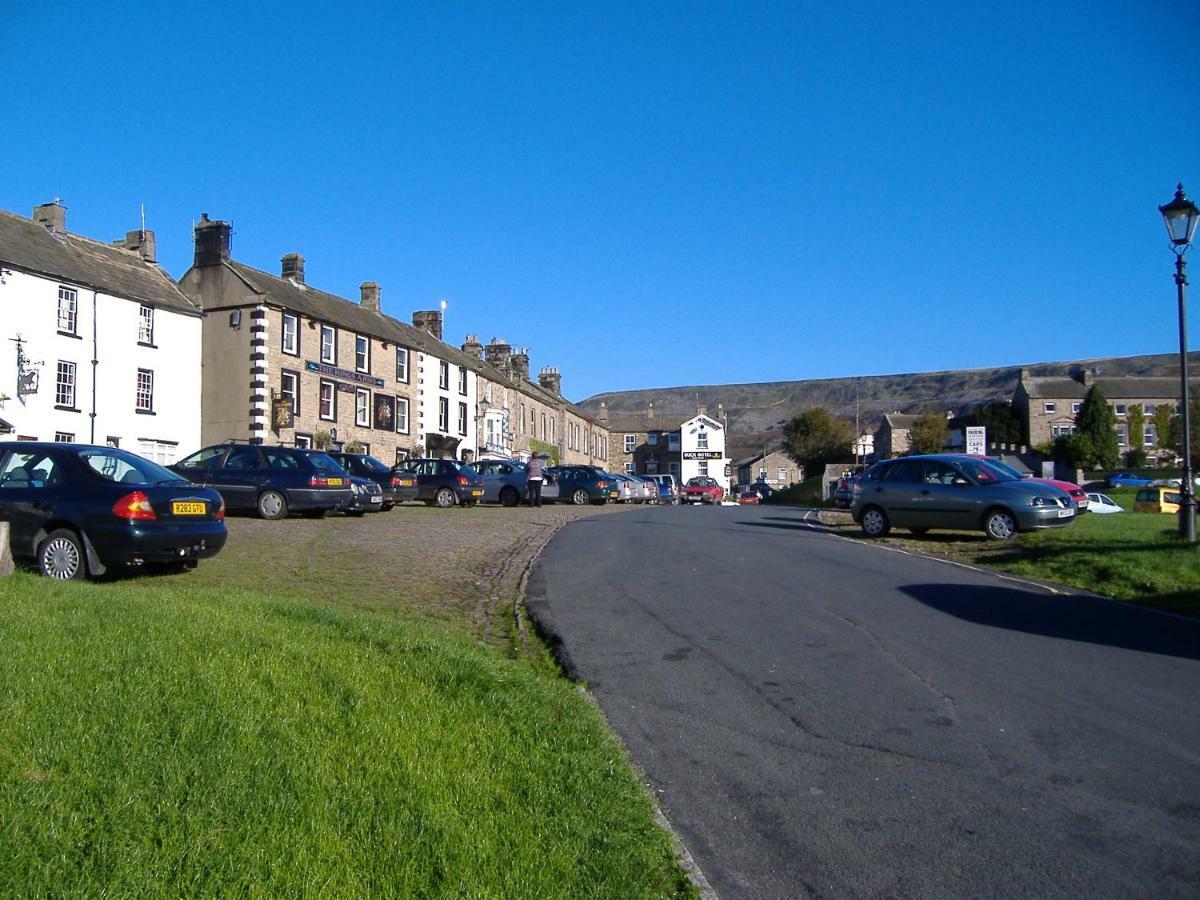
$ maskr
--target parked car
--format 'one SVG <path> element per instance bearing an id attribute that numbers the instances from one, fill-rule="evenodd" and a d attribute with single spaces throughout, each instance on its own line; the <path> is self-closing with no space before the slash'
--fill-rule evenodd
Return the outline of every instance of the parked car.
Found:
<path id="1" fill-rule="evenodd" d="M 760 505 L 760 498 L 758 493 L 752 490 L 745 490 L 739 494 L 738 499 L 739 505 Z"/>
<path id="2" fill-rule="evenodd" d="M 1007 472 L 1017 478 L 1021 478 L 1050 485 L 1064 491 L 1071 497 L 1076 506 L 1077 512 L 1081 514 L 1088 511 L 1089 501 L 1086 493 L 1082 487 L 1076 483 L 1058 479 L 1040 478 L 1035 476 L 1030 472 L 1022 471 L 1007 463 L 1002 460 L 991 457 L 975 457 L 986 459 L 995 467 Z"/>
<path id="3" fill-rule="evenodd" d="M 678 485 L 673 475 L 669 474 L 656 474 L 646 476 L 653 481 L 657 486 L 659 494 L 659 503 L 674 505 L 678 505 L 679 501 L 678 490 Z"/>
<path id="4" fill-rule="evenodd" d="M 397 503 L 415 499 L 417 494 L 416 479 L 410 475 L 403 478 L 384 463 L 370 455 L 336 451 L 332 451 L 327 454 L 332 458 L 352 476 L 370 479 L 380 486 L 382 494 L 382 510 L 390 509 Z"/>
<path id="5" fill-rule="evenodd" d="M 640 492 L 641 502 L 649 503 L 653 504 L 658 502 L 658 490 L 657 485 L 649 480 L 647 476 L 639 475 L 635 475 L 628 476 L 634 480 L 636 486 Z"/>
<path id="6" fill-rule="evenodd" d="M 369 512 L 381 512 L 383 508 L 383 491 L 379 484 L 372 479 L 350 475 L 352 495 L 350 501 L 340 507 L 338 511 L 346 515 L 360 517 Z"/>
<path id="7" fill-rule="evenodd" d="M 855 486 L 862 473 L 847 473 L 839 478 L 835 486 L 833 497 L 834 507 L 848 509 L 852 506 Z"/>
<path id="8" fill-rule="evenodd" d="M 681 496 L 681 502 L 691 504 L 719 504 L 725 495 L 721 484 L 711 477 L 705 476 L 696 476 L 688 480 L 684 487 Z"/>
<path id="9" fill-rule="evenodd" d="M 773 496 L 778 491 L 764 481 L 758 481 L 750 484 L 749 489 L 753 491 L 759 496 L 760 500 L 766 500 Z"/>
<path id="10" fill-rule="evenodd" d="M 1135 496 L 1133 510 L 1137 512 L 1167 513 L 1178 515 L 1182 498 L 1180 488 L 1163 485 L 1140 487 Z"/>
<path id="11" fill-rule="evenodd" d="M 484 496 L 484 481 L 471 466 L 451 459 L 418 459 L 406 460 L 397 466 L 397 474 L 408 473 L 416 477 L 417 485 L 417 498 L 428 505 L 448 508 L 456 505 L 471 506 L 479 502 Z"/>
<path id="12" fill-rule="evenodd" d="M 635 487 L 631 478 L 622 473 L 605 472 L 606 476 L 614 483 L 618 491 L 620 502 L 641 502 L 641 493 L 640 488 Z"/>
<path id="13" fill-rule="evenodd" d="M 1089 511 L 1098 514 L 1112 514 L 1124 512 L 1124 508 L 1115 503 L 1112 499 L 1105 494 L 1092 492 L 1087 494 L 1089 502 Z"/>
<path id="14" fill-rule="evenodd" d="M 528 501 L 528 492 L 527 463 L 518 460 L 506 459 L 483 459 L 475 462 L 472 467 L 477 471 L 483 480 L 484 490 L 482 502 L 497 503 L 511 507 Z M 545 471 L 541 493 L 542 502 L 553 502 L 559 500 L 559 490 L 558 483 L 551 473 Z"/>
<path id="15" fill-rule="evenodd" d="M 857 485 L 851 511 L 853 519 L 868 537 L 884 537 L 893 526 L 903 526 L 918 534 L 933 528 L 972 530 L 981 529 L 992 539 L 1007 540 L 1018 532 L 1070 525 L 1076 519 L 1076 507 L 1071 497 L 1053 486 L 1018 477 L 987 459 L 955 454 L 901 457 L 878 463 L 864 474 Z"/>
<path id="16" fill-rule="evenodd" d="M 125 450 L 81 444 L 20 442 L 3 444 L 0 450 L 0 519 L 10 522 L 10 547 L 15 559 L 35 563 L 44 575 L 65 581 L 100 575 L 113 568 L 159 564 L 193 568 L 199 559 L 215 556 L 226 543 L 225 508 L 219 492 L 192 483 L 161 466 Z"/>
<path id="17" fill-rule="evenodd" d="M 206 447 L 173 465 L 171 469 L 194 483 L 212 487 L 221 494 L 228 510 L 250 510 L 267 519 L 282 519 L 295 510 L 310 517 L 320 517 L 350 502 L 352 495 L 349 474 L 325 452 L 291 447 L 256 445 L 230 442 Z"/>
<path id="18" fill-rule="evenodd" d="M 598 467 L 587 465 L 574 465 L 552 467 L 546 470 L 552 474 L 558 483 L 560 499 L 580 506 L 589 503 L 602 504 L 611 501 L 617 501 L 620 497 L 620 490 L 615 479 L 608 473 Z"/>
<path id="19" fill-rule="evenodd" d="M 1148 477 L 1129 472 L 1120 472 L 1109 476 L 1106 480 L 1108 488 L 1121 487 L 1140 487 L 1150 485 L 1154 480 Z"/>

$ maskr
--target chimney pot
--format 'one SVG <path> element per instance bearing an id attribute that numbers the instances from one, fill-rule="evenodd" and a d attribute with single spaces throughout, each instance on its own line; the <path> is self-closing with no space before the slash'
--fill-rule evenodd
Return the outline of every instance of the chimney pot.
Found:
<path id="1" fill-rule="evenodd" d="M 511 370 L 514 377 L 529 380 L 529 355 L 527 349 L 518 349 L 513 352 L 510 362 Z"/>
<path id="2" fill-rule="evenodd" d="M 545 389 L 557 395 L 561 395 L 561 373 L 557 368 L 549 367 L 544 367 L 540 370 L 538 380 L 540 385 Z"/>

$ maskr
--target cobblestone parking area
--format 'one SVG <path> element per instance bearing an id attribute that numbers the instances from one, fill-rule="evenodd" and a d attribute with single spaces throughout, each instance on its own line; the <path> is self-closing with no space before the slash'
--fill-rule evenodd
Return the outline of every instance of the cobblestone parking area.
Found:
<path id="1" fill-rule="evenodd" d="M 318 520 L 295 518 L 277 522 L 243 517 L 228 517 L 229 540 L 223 552 L 180 578 L 224 588 L 244 587 L 284 594 L 289 597 L 393 613 L 402 618 L 439 621 L 464 630 L 480 641 L 512 653 L 541 652 L 528 645 L 514 615 L 522 580 L 532 560 L 560 526 L 582 517 L 619 513 L 623 506 L 583 507 L 553 504 L 536 509 L 493 507 L 433 509 L 420 505 L 401 505 L 390 511 L 355 519 L 336 515 Z"/>

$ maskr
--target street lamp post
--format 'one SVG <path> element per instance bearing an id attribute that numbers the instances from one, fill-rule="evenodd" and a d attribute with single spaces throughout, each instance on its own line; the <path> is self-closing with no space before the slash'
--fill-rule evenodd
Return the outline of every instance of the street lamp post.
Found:
<path id="1" fill-rule="evenodd" d="M 1186 305 L 1186 254 L 1191 245 L 1200 215 L 1200 211 L 1194 203 L 1186 198 L 1182 184 L 1178 184 L 1174 200 L 1159 208 L 1170 236 L 1172 250 L 1176 255 L 1176 269 L 1175 280 L 1177 287 L 1180 345 L 1182 450 L 1183 456 L 1181 490 L 1181 510 L 1180 533 L 1188 543 L 1196 543 L 1196 499 L 1191 460 L 1191 448 Z"/>

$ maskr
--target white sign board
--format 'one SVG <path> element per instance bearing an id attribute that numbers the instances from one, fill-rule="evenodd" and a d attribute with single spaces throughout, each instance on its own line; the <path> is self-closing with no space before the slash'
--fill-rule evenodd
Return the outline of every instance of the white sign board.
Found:
<path id="1" fill-rule="evenodd" d="M 982 426 L 966 427 L 966 453 L 972 455 L 986 455 L 986 428 Z"/>

